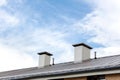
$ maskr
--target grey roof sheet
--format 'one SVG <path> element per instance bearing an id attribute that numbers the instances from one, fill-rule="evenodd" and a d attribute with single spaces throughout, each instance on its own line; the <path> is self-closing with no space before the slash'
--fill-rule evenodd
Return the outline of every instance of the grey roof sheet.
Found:
<path id="1" fill-rule="evenodd" d="M 68 62 L 64 63 L 57 64 L 49 66 L 42 68 L 35 67 L 22 69 L 9 71 L 4 72 L 0 72 L 0 80 L 5 79 L 5 80 L 10 79 L 25 78 L 29 77 L 42 76 L 56 75 L 56 74 L 60 75 L 61 74 L 76 72 L 81 72 L 93 70 L 105 69 L 110 68 L 116 68 L 120 69 L 120 55 L 115 55 L 117 56 L 102 57 L 104 58 L 92 59 L 88 60 L 81 63 Z"/>

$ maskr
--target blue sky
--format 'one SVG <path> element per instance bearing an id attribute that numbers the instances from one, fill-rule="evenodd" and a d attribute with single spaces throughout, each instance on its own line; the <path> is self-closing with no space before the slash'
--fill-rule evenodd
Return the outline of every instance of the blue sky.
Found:
<path id="1" fill-rule="evenodd" d="M 0 71 L 15 69 L 34 66 L 37 66 L 38 62 L 38 58 L 37 54 L 38 52 L 47 51 L 53 54 L 54 54 L 55 59 L 55 63 L 72 61 L 73 59 L 73 49 L 72 44 L 80 43 L 83 42 L 88 44 L 94 48 L 91 52 L 91 57 L 93 57 L 94 50 L 95 51 L 97 51 L 97 56 L 100 57 L 106 56 L 115 55 L 119 54 L 120 50 L 120 36 L 119 38 L 120 32 L 120 22 L 119 24 L 120 18 L 120 5 L 119 7 L 120 1 L 118 0 L 105 0 L 107 1 L 101 0 L 68 0 L 0 0 L 0 62 L 2 66 L 0 66 Z"/>

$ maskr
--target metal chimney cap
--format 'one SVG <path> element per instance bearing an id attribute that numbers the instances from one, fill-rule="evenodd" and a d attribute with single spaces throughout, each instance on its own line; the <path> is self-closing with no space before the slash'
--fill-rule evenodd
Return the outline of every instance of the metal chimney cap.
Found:
<path id="1" fill-rule="evenodd" d="M 38 55 L 42 55 L 45 54 L 50 56 L 54 55 L 46 51 L 45 51 L 43 52 L 38 53 Z"/>
<path id="2" fill-rule="evenodd" d="M 84 46 L 90 49 L 91 49 L 93 48 L 89 46 L 84 43 L 81 43 L 77 44 L 71 45 L 75 47 L 80 46 Z"/>

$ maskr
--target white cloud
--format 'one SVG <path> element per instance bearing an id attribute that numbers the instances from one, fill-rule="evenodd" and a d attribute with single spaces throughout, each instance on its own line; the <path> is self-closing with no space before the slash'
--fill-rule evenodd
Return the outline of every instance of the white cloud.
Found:
<path id="1" fill-rule="evenodd" d="M 3 6 L 7 4 L 7 1 L 5 0 L 0 0 L 0 6 Z"/>
<path id="2" fill-rule="evenodd" d="M 10 13 L 4 10 L 0 10 L 0 15 L 1 13 L 0 18 L 0 24 L 3 26 L 0 26 L 0 28 L 3 27 L 5 27 L 6 25 L 9 26 L 7 25 L 13 26 L 17 25 L 19 22 L 19 20 L 15 15 L 9 14 Z"/>
<path id="3" fill-rule="evenodd" d="M 28 54 L 24 51 L 18 49 L 17 46 L 10 44 L 11 41 L 16 41 L 16 32 L 15 34 L 13 33 L 9 33 L 8 36 L 3 35 L 8 33 L 1 33 L 8 30 L 10 30 L 10 27 L 13 31 L 13 27 L 15 27 L 19 25 L 20 17 L 15 14 L 17 13 L 12 14 L 11 12 L 10 14 L 10 11 L 3 8 L 2 8 L 3 6 L 7 8 L 10 7 L 7 0 L 0 0 L 0 34 L 1 32 L 0 37 L 0 65 L 1 63 L 0 67 L 0 71 L 2 71 L 14 69 L 23 68 L 33 66 L 35 66 L 37 62 L 36 63 L 36 59 L 32 57 L 32 56 Z M 14 40 L 13 40 L 12 36 L 13 37 L 14 34 Z"/>
<path id="4" fill-rule="evenodd" d="M 98 51 L 97 52 L 97 57 L 100 57 L 111 56 L 119 54 L 120 50 L 120 47 L 114 46 L 113 47 L 109 47 L 101 48 L 103 47 L 98 48 L 94 48 L 94 49 L 92 52 L 92 53 L 91 57 L 93 58 L 94 56 L 93 52 L 94 53 L 93 51 Z"/>
<path id="5" fill-rule="evenodd" d="M 7 36 L 8 37 L 2 37 L 4 38 L 0 39 L 0 43 L 3 43 L 0 46 L 0 54 L 1 52 L 0 60 L 2 64 L 0 71 L 14 69 L 21 68 L 25 67 L 36 66 L 38 62 L 35 58 L 38 57 L 37 54 L 37 52 L 47 51 L 52 53 L 53 55 L 54 53 L 55 61 L 56 63 L 69 61 L 73 60 L 72 52 L 72 48 L 71 44 L 67 43 L 64 39 L 64 37 L 68 34 L 64 34 L 61 32 L 57 31 L 53 31 L 49 29 L 35 28 L 31 28 L 33 29 L 28 29 L 28 32 L 24 33 L 24 32 L 19 33 L 21 34 L 14 33 L 14 32 Z M 31 56 L 34 55 L 33 57 Z M 26 65 L 23 65 L 24 64 Z"/>
<path id="6" fill-rule="evenodd" d="M 18 25 L 19 25 L 20 17 L 21 16 L 17 16 L 19 15 L 15 13 L 17 12 L 11 13 L 12 12 L 8 9 L 11 9 L 10 4 L 8 0 L 0 0 L 0 31 L 2 31 L 6 30 L 10 27 L 14 27 Z"/>
<path id="7" fill-rule="evenodd" d="M 71 47 L 72 48 L 71 44 L 70 44 L 63 39 L 68 35 L 66 34 L 61 31 L 62 32 L 57 31 L 53 31 L 49 29 L 38 29 L 34 31 L 31 36 L 32 37 L 32 41 L 35 41 L 36 44 L 38 44 L 38 47 L 37 45 L 33 45 L 36 46 L 36 49 L 39 49 L 51 52 L 55 55 L 54 56 L 58 57 L 56 59 L 55 57 L 55 62 L 59 63 L 60 62 L 64 62 L 73 60 L 73 56 L 70 55 L 72 55 L 72 51 Z M 31 48 L 33 46 L 32 44 Z"/>
<path id="8" fill-rule="evenodd" d="M 13 47 L 6 45 L 0 44 L 0 65 L 1 63 L 0 67 L 0 71 L 4 71 L 9 70 L 22 68 L 34 66 L 36 65 L 36 62 L 34 58 L 33 60 L 33 57 L 28 54 L 24 54 L 24 52 L 20 51 L 17 49 L 16 49 Z"/>
<path id="9" fill-rule="evenodd" d="M 10 34 L 6 33 L 4 34 L 8 34 L 4 36 L 3 37 L 4 33 L 2 33 L 3 35 L 0 36 L 0 62 L 2 66 L 0 66 L 0 71 L 8 70 L 13 69 L 21 68 L 25 67 L 36 66 L 38 62 L 35 58 L 37 57 L 36 52 L 46 51 L 53 53 L 58 58 L 55 58 L 55 62 L 62 62 L 67 61 L 72 59 L 72 57 L 70 56 L 68 57 L 64 57 L 64 54 L 69 55 L 69 54 L 71 55 L 71 45 L 68 44 L 70 43 L 65 42 L 65 40 L 64 39 L 66 34 L 65 34 L 60 31 L 53 31 L 48 28 L 47 29 L 43 28 L 36 28 L 30 21 L 31 25 L 24 26 L 24 30 L 18 30 L 20 29 L 16 27 L 19 26 L 19 23 L 22 24 L 20 14 L 21 13 L 17 12 L 13 14 L 10 13 L 9 10 L 1 9 L 0 7 L 0 14 L 3 14 L 1 15 L 0 16 L 0 30 L 1 32 L 5 30 L 8 31 L 6 30 L 10 31 Z M 29 24 L 27 21 L 22 21 L 25 23 L 23 23 L 24 25 Z M 16 2 L 19 3 L 23 3 L 22 0 L 20 0 Z M 30 16 L 30 19 L 28 14 L 27 16 L 29 21 L 30 20 L 32 19 Z M 54 27 L 56 27 L 57 24 L 50 25 Z M 24 20 L 26 16 L 25 14 L 22 19 Z M 9 5 L 5 6 L 8 7 L 9 7 Z M 34 54 L 33 58 L 32 55 L 32 54 Z M 61 52 L 61 54 L 58 53 Z"/>
<path id="10" fill-rule="evenodd" d="M 39 28 L 41 29 L 37 29 L 34 31 L 35 32 L 31 34 L 31 36 L 33 40 L 33 41 L 37 42 L 35 43 L 39 45 L 33 45 L 37 47 L 34 47 L 39 50 L 37 51 L 42 50 L 48 51 L 54 54 L 55 62 L 58 63 L 64 62 L 73 61 L 73 49 L 72 44 L 71 44 L 64 39 L 69 35 L 68 33 L 64 33 L 64 31 L 57 31 L 57 30 L 55 31 L 51 29 L 47 29 L 43 28 L 44 29 Z M 55 23 L 53 27 L 55 27 L 57 24 L 55 26 Z"/>
<path id="11" fill-rule="evenodd" d="M 88 35 L 92 35 L 94 36 L 87 41 L 97 43 L 100 44 L 101 44 L 106 47 L 101 49 L 106 55 L 106 52 L 109 52 L 107 53 L 108 55 L 113 54 L 113 55 L 116 54 L 120 54 L 117 52 L 120 52 L 119 50 L 120 46 L 120 36 L 119 38 L 120 32 L 120 14 L 119 16 L 120 12 L 120 1 L 118 0 L 94 0 L 90 2 L 91 6 L 93 6 L 94 10 L 90 13 L 85 16 L 87 17 L 83 17 L 85 18 L 81 20 L 74 24 L 77 29 L 80 28 L 78 29 L 85 32 L 83 33 L 87 32 Z M 100 51 L 99 48 L 98 51 Z M 110 51 L 107 51 L 108 49 Z M 105 54 L 100 54 L 103 55 Z"/>

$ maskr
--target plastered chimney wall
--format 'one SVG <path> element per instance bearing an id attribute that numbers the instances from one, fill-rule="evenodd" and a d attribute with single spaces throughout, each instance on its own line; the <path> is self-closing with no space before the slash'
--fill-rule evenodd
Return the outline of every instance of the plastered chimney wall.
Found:
<path id="1" fill-rule="evenodd" d="M 39 63 L 38 67 L 41 68 L 47 66 L 51 65 L 50 64 L 52 54 L 51 54 L 47 52 L 40 52 L 42 53 L 38 53 L 39 57 L 39 61 L 38 65 Z"/>
<path id="2" fill-rule="evenodd" d="M 76 44 L 72 45 L 74 46 L 74 61 L 75 63 L 84 61 L 90 59 L 90 50 L 93 48 L 83 43 L 79 43 L 81 44 Z"/>

